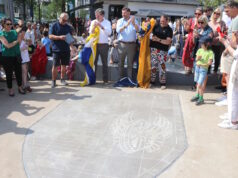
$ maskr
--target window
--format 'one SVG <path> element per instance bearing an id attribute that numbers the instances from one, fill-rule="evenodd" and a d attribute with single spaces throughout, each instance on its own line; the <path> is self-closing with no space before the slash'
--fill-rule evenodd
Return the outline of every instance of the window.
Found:
<path id="1" fill-rule="evenodd" d="M 4 5 L 0 5 L 0 13 L 1 13 L 5 14 L 5 10 Z"/>

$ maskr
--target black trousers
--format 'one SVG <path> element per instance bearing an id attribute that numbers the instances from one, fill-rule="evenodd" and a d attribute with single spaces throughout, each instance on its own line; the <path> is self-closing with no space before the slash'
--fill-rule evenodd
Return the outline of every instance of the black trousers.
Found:
<path id="1" fill-rule="evenodd" d="M 13 70 L 15 73 L 16 78 L 17 82 L 17 85 L 20 86 L 22 85 L 22 73 L 21 62 L 20 58 L 14 57 L 8 57 L 2 56 L 2 64 L 6 74 L 7 86 L 10 90 L 12 87 L 12 82 Z"/>
<path id="2" fill-rule="evenodd" d="M 224 47 L 220 45 L 221 46 L 214 46 L 213 44 L 212 49 L 213 53 L 214 51 L 215 59 L 214 72 L 217 72 L 220 65 L 221 56 L 223 51 L 224 51 Z"/>

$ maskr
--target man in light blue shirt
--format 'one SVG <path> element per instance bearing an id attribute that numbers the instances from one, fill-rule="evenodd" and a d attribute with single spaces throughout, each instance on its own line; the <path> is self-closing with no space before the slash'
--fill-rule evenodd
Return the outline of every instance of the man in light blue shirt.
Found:
<path id="1" fill-rule="evenodd" d="M 127 56 L 127 76 L 131 78 L 132 78 L 132 70 L 133 62 L 136 51 L 136 32 L 140 31 L 139 30 L 139 26 L 135 18 L 130 16 L 130 9 L 126 7 L 125 6 L 122 10 L 122 17 L 124 18 L 119 19 L 117 23 L 117 28 L 116 30 L 118 34 L 119 46 L 118 44 L 119 62 L 119 68 L 120 78 L 121 78 L 125 77 L 124 72 L 124 67 L 125 59 Z"/>

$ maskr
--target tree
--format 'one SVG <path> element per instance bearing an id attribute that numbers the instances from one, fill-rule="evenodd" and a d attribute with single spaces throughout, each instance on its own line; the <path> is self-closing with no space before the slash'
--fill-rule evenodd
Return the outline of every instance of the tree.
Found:
<path id="1" fill-rule="evenodd" d="M 218 6 L 227 2 L 227 0 L 199 0 L 199 1 L 201 4 L 202 5 L 206 7 L 214 7 L 212 8 L 218 7 Z"/>
<path id="2" fill-rule="evenodd" d="M 66 3 L 70 1 L 71 0 L 51 0 L 51 2 L 49 3 L 43 3 L 42 6 L 42 17 L 47 20 L 53 20 L 57 19 L 57 18 L 60 13 L 65 12 L 65 9 Z"/>

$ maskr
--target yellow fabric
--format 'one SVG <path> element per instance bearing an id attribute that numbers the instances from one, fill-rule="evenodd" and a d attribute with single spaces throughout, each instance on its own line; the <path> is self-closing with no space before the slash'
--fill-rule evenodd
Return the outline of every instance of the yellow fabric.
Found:
<path id="1" fill-rule="evenodd" d="M 156 22 L 156 20 L 152 18 L 150 21 L 151 28 L 149 30 L 141 40 L 140 50 L 139 57 L 139 66 L 137 78 L 138 83 L 141 88 L 149 88 L 150 84 L 151 72 L 151 54 L 149 45 L 150 41 L 150 35 L 153 29 Z"/>
<path id="2" fill-rule="evenodd" d="M 96 27 L 94 31 L 94 33 L 91 33 L 86 40 L 85 44 L 87 44 L 93 37 L 94 39 L 92 45 L 91 44 L 92 49 L 92 53 L 90 57 L 89 62 L 90 66 L 94 69 L 95 72 L 94 60 L 95 62 L 96 53 L 97 49 L 97 45 L 99 38 L 100 31 L 99 27 Z M 83 82 L 83 83 L 80 84 L 81 87 L 85 87 L 84 86 L 89 84 L 87 75 L 85 72 L 85 78 Z"/>

